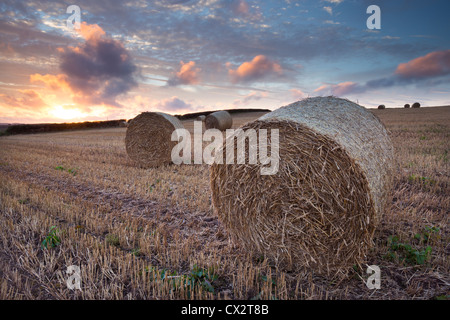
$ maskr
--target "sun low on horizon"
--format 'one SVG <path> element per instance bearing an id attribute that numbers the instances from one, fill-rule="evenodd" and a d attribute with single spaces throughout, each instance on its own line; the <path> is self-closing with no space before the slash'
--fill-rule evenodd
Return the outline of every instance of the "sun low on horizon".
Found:
<path id="1" fill-rule="evenodd" d="M 80 119 L 87 116 L 87 115 L 75 108 L 66 107 L 58 105 L 58 106 L 53 107 L 53 108 L 50 112 L 50 114 L 56 118 L 60 119 L 69 120 L 76 119 Z"/>
<path id="2" fill-rule="evenodd" d="M 144 111 L 155 111 L 177 114 L 226 109 L 255 108 L 272 110 L 307 97 L 331 95 L 349 99 L 371 109 L 383 104 L 388 108 L 401 108 L 405 104 L 420 103 L 423 107 L 450 105 L 450 37 L 446 13 L 450 8 L 448 1 L 435 1 L 431 4 L 417 0 L 407 2 L 331 0 L 281 1 L 222 0 L 176 1 L 162 0 L 129 2 L 111 5 L 89 1 L 65 2 L 56 1 L 28 2 L 4 2 L 0 8 L 1 23 L 0 123 L 25 123 L 97 121 L 111 119 L 129 119 Z"/>

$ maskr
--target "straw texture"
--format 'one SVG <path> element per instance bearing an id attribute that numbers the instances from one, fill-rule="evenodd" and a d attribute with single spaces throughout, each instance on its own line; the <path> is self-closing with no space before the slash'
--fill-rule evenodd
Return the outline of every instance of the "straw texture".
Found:
<path id="1" fill-rule="evenodd" d="M 211 169 L 211 179 L 212 201 L 214 210 L 234 241 L 251 252 L 268 257 L 281 267 L 293 270 L 308 268 L 319 274 L 335 275 L 345 275 L 349 268 L 364 261 L 365 255 L 372 242 L 374 231 L 379 223 L 387 203 L 392 182 L 393 147 L 384 125 L 371 113 L 364 108 L 350 101 L 333 97 L 317 97 L 303 100 L 281 108 L 265 115 L 253 122 L 244 125 L 241 129 L 279 129 L 280 160 L 278 172 L 274 175 L 260 175 L 260 165 L 232 165 L 212 164 Z M 224 147 L 221 153 L 225 155 Z"/>
<path id="2" fill-rule="evenodd" d="M 171 152 L 173 148 L 178 142 L 176 141 L 171 141 L 171 136 L 173 131 L 180 128 L 184 128 L 181 122 L 176 118 L 168 114 L 157 112 L 144 112 L 137 116 L 129 123 L 126 134 L 125 143 L 128 156 L 139 166 L 143 168 L 156 167 L 165 164 L 171 163 Z"/>

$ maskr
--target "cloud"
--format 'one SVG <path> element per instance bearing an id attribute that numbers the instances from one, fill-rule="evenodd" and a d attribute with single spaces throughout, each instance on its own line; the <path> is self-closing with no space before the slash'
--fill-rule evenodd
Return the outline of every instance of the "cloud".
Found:
<path id="1" fill-rule="evenodd" d="M 399 64 L 395 72 L 395 74 L 402 78 L 411 79 L 422 79 L 450 74 L 450 48 L 449 50 L 437 51 L 429 53 L 424 56 L 416 58 L 406 63 Z"/>
<path id="2" fill-rule="evenodd" d="M 306 95 L 302 90 L 298 89 L 290 89 L 291 94 L 293 98 L 293 99 L 298 100 L 300 100 L 306 97 L 307 97 L 307 93 Z"/>
<path id="3" fill-rule="evenodd" d="M 9 95 L 4 94 L 0 94 L 0 99 L 2 100 L 6 107 L 24 110 L 36 111 L 37 112 L 48 107 L 48 105 L 43 101 L 41 97 L 36 91 L 32 90 L 20 90 L 21 94 L 21 97 L 17 97 Z"/>
<path id="4" fill-rule="evenodd" d="M 395 85 L 397 83 L 397 79 L 395 77 L 391 76 L 392 77 L 388 77 L 371 80 L 367 81 L 365 85 L 368 88 L 373 88 L 373 89 L 390 87 Z"/>
<path id="5" fill-rule="evenodd" d="M 254 91 L 245 96 L 241 99 L 238 99 L 233 102 L 233 106 L 238 107 L 236 106 L 247 105 L 252 101 L 257 101 L 262 99 L 268 96 L 267 92 L 256 92 Z"/>
<path id="6" fill-rule="evenodd" d="M 154 107 L 159 110 L 169 112 L 177 112 L 185 110 L 192 110 L 192 105 L 185 102 L 177 97 L 176 98 L 175 96 L 168 99 L 166 99 L 156 103 Z"/>
<path id="7" fill-rule="evenodd" d="M 324 9 L 322 10 L 324 10 L 331 15 L 333 14 L 333 10 L 332 7 L 326 6 L 322 8 Z"/>
<path id="8" fill-rule="evenodd" d="M 48 84 L 60 85 L 65 82 L 70 88 L 74 95 L 74 100 L 79 103 L 90 104 L 103 104 L 117 107 L 121 107 L 116 101 L 117 96 L 124 94 L 137 85 L 134 75 L 137 69 L 132 60 L 131 56 L 120 42 L 106 37 L 104 31 L 97 25 L 89 25 L 83 22 L 79 32 L 86 41 L 78 47 L 69 47 L 65 49 L 61 49 L 61 60 L 60 67 L 62 74 L 53 78 L 48 75 L 44 76 L 34 75 L 34 81 L 42 81 Z"/>
<path id="9" fill-rule="evenodd" d="M 369 80 L 363 84 L 359 84 L 351 81 L 342 82 L 337 84 L 324 84 L 313 91 L 322 94 L 341 96 L 365 92 L 374 89 L 389 88 L 389 87 L 413 84 L 418 83 L 424 84 L 428 87 L 432 87 L 450 82 L 450 79 L 436 79 L 434 78 L 444 76 L 450 74 L 450 50 L 432 52 L 424 56 L 416 58 L 406 63 L 399 64 L 394 73 L 385 77 Z"/>
<path id="10" fill-rule="evenodd" d="M 227 63 L 229 74 L 233 83 L 242 82 L 247 82 L 260 80 L 270 75 L 277 74 L 281 74 L 282 70 L 281 66 L 277 63 L 270 60 L 264 55 L 259 55 L 254 57 L 252 61 L 243 63 L 235 70 L 230 68 L 230 63 Z"/>
<path id="11" fill-rule="evenodd" d="M 252 6 L 245 0 L 220 0 L 217 7 L 219 10 L 215 12 L 218 15 L 225 17 L 225 16 L 231 19 L 239 19 L 239 21 L 248 21 L 261 22 L 262 18 L 263 18 L 260 10 L 258 6 Z M 222 7 L 225 10 L 220 10 Z"/>
<path id="12" fill-rule="evenodd" d="M 366 89 L 365 87 L 361 85 L 354 82 L 348 81 L 347 82 L 343 82 L 338 84 L 325 84 L 314 90 L 314 92 L 324 95 L 333 95 L 341 97 L 344 96 L 351 94 L 364 92 Z"/>
<path id="13" fill-rule="evenodd" d="M 234 0 L 230 1 L 230 7 L 233 13 L 237 15 L 248 15 L 249 13 L 249 6 L 247 2 L 243 0 Z"/>
<path id="14" fill-rule="evenodd" d="M 170 79 L 169 78 L 168 84 L 173 86 L 180 85 L 180 84 L 187 85 L 198 84 L 200 81 L 199 77 L 199 73 L 202 69 L 195 67 L 196 63 L 193 61 L 189 61 L 188 63 L 184 63 L 182 60 L 180 63 L 181 66 L 180 69 L 175 75 L 176 76 Z"/>
<path id="15" fill-rule="evenodd" d="M 43 75 L 39 74 L 33 74 L 31 75 L 30 76 L 30 82 L 32 83 L 37 82 L 41 82 L 45 84 L 47 88 L 48 88 L 52 90 L 62 90 L 69 89 L 70 92 L 70 85 L 67 79 L 67 75 L 63 74 L 54 75 L 50 74 Z"/>
<path id="16" fill-rule="evenodd" d="M 97 39 L 97 40 L 106 35 L 105 31 L 101 28 L 101 27 L 96 24 L 90 25 L 85 22 L 80 23 L 80 27 L 81 28 L 76 31 L 86 40 Z"/>

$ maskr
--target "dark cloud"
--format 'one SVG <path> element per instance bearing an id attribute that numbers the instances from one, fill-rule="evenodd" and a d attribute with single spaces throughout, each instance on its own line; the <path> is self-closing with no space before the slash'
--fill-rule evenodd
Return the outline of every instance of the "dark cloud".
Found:
<path id="1" fill-rule="evenodd" d="M 157 103 L 155 106 L 157 109 L 162 110 L 169 112 L 175 112 L 192 109 L 192 105 L 185 102 L 177 97 L 171 97 L 173 98 L 166 99 Z"/>
<path id="2" fill-rule="evenodd" d="M 117 96 L 124 94 L 137 85 L 134 75 L 137 69 L 132 60 L 130 55 L 121 43 L 115 40 L 107 38 L 101 33 L 93 33 L 87 32 L 83 33 L 83 24 L 82 26 L 82 33 L 87 37 L 86 42 L 78 47 L 65 49 L 62 54 L 60 68 L 71 88 L 77 95 L 78 100 L 98 104 L 105 104 L 118 106 L 116 99 Z M 85 24 L 85 29 L 89 27 Z"/>
<path id="3" fill-rule="evenodd" d="M 392 77 L 388 77 L 371 80 L 367 81 L 365 86 L 368 88 L 373 88 L 373 89 L 389 87 L 394 86 L 398 81 L 398 79 L 394 76 L 390 76 Z"/>

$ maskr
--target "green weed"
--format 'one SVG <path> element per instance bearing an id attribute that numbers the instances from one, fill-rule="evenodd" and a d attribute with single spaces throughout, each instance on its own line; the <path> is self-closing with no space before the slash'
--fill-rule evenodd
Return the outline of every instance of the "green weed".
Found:
<path id="1" fill-rule="evenodd" d="M 431 255 L 432 249 L 431 245 L 424 248 L 417 248 L 412 246 L 411 244 L 399 242 L 399 238 L 396 236 L 390 236 L 388 239 L 388 244 L 389 250 L 385 257 L 387 259 L 406 263 L 410 265 L 422 265 L 426 263 L 429 259 Z"/>
<path id="2" fill-rule="evenodd" d="M 106 235 L 105 239 L 108 244 L 115 246 L 119 246 L 120 244 L 120 240 L 118 236 L 113 234 L 110 234 Z"/>
<path id="3" fill-rule="evenodd" d="M 65 171 L 66 171 L 74 176 L 77 174 L 77 169 L 75 168 L 66 169 L 62 166 L 58 166 L 54 168 L 56 169 L 54 170 Z"/>
<path id="4" fill-rule="evenodd" d="M 41 245 L 42 249 L 50 247 L 53 248 L 57 246 L 61 243 L 61 240 L 59 236 L 60 231 L 58 230 L 56 226 L 52 226 L 49 231 L 49 233 L 42 242 Z"/>

